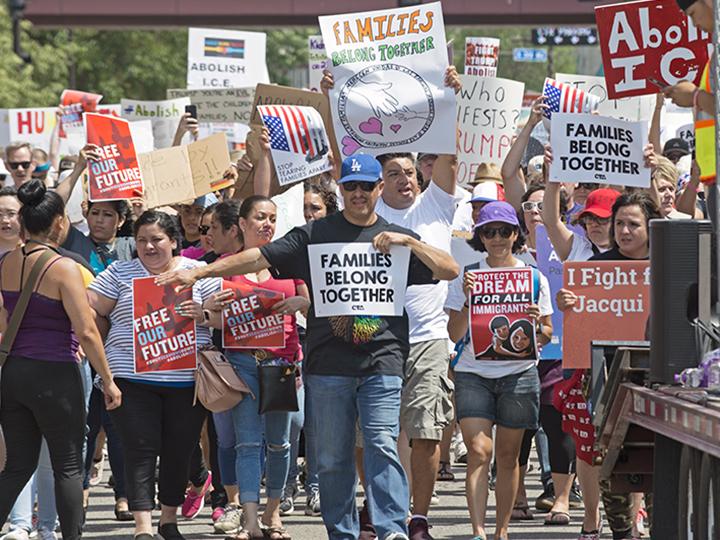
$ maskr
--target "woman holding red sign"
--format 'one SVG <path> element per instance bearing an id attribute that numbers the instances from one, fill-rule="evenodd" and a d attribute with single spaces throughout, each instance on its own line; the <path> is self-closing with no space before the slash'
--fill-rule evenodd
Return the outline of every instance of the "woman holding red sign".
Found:
<path id="1" fill-rule="evenodd" d="M 496 497 L 497 505 L 496 540 L 505 540 L 519 482 L 519 456 L 525 430 L 538 428 L 540 385 L 535 360 L 518 360 L 499 357 L 495 360 L 478 360 L 469 343 L 462 351 L 456 367 L 456 398 L 457 416 L 468 451 L 468 468 L 466 482 L 466 494 L 474 534 L 478 540 L 485 540 L 486 534 L 484 524 L 487 504 L 488 470 L 493 452 L 493 425 L 497 434 L 495 442 L 497 469 Z M 470 244 L 476 251 L 487 252 L 486 266 L 493 269 L 512 269 L 526 267 L 525 263 L 514 256 L 526 245 L 515 210 L 507 202 L 491 202 L 484 206 L 479 215 Z M 539 292 L 533 299 L 526 314 L 536 324 L 529 329 L 511 328 L 502 346 L 512 348 L 525 346 L 528 339 L 527 333 L 534 334 L 539 346 L 549 342 L 552 336 L 551 305 L 548 280 L 538 272 Z M 451 340 L 457 342 L 465 339 L 469 327 L 468 302 L 461 306 L 446 304 L 450 309 L 449 331 Z M 466 272 L 462 285 L 457 279 L 451 286 L 462 286 L 467 299 L 473 289 L 476 273 Z M 513 330 L 516 334 L 515 340 L 511 338 Z"/>
<path id="2" fill-rule="evenodd" d="M 142 333 L 151 345 L 160 344 L 162 336 L 177 336 L 177 326 L 204 322 L 201 303 L 219 288 L 219 280 L 204 280 L 197 283 L 189 293 L 190 299 L 181 302 L 182 294 L 169 287 L 161 291 L 146 291 L 147 315 L 137 319 L 133 290 L 135 279 L 144 279 L 174 268 L 189 268 L 205 264 L 179 256 L 180 232 L 174 220 L 168 214 L 147 210 L 134 224 L 134 234 L 138 258 L 114 263 L 101 273 L 90 286 L 88 292 L 92 306 L 100 317 L 108 317 L 110 329 L 105 345 L 109 363 L 118 385 L 124 394 L 123 405 L 110 414 L 119 433 L 124 452 L 126 487 L 129 509 L 134 514 L 136 540 L 152 540 L 152 510 L 155 505 L 155 469 L 158 455 L 160 459 L 159 492 L 161 511 L 158 533 L 166 540 L 183 540 L 177 526 L 177 510 L 185 498 L 190 458 L 198 441 L 201 428 L 207 412 L 200 404 L 194 405 L 194 368 L 178 369 L 166 364 L 150 367 L 151 357 L 145 366 L 137 363 L 135 342 L 137 329 L 144 320 L 152 322 L 157 319 L 160 324 Z M 197 325 L 193 334 L 196 346 L 210 345 L 211 341 L 209 329 Z M 161 305 L 151 304 L 150 292 L 163 294 Z"/>
<path id="3" fill-rule="evenodd" d="M 303 358 L 295 318 L 296 311 L 306 311 L 310 304 L 307 287 L 301 280 L 276 280 L 267 269 L 255 274 L 248 274 L 231 278 L 234 283 L 283 294 L 285 299 L 271 306 L 272 313 L 284 315 L 283 332 L 284 346 L 247 348 L 226 348 L 226 354 L 238 374 L 252 390 L 257 399 L 245 398 L 231 410 L 236 442 L 235 469 L 244 521 L 243 527 L 232 539 L 247 540 L 264 537 L 273 540 L 290 539 L 281 522 L 279 507 L 290 464 L 290 411 L 275 411 L 262 414 L 258 412 L 259 381 L 258 366 L 265 363 L 293 366 Z M 256 248 L 270 243 L 275 233 L 276 206 L 268 197 L 257 195 L 248 198 L 241 204 L 239 224 L 243 237 L 244 249 Z M 235 297 L 235 290 L 228 289 L 214 295 L 202 306 L 211 312 L 209 317 L 214 327 L 222 328 L 221 310 L 231 305 Z M 262 468 L 261 456 L 263 439 L 266 443 L 268 453 L 265 472 L 268 500 L 262 518 L 258 517 Z"/>

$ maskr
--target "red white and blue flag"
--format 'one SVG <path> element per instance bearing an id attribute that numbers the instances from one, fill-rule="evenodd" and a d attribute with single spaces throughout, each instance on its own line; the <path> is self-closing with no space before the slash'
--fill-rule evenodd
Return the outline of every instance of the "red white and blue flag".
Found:
<path id="1" fill-rule="evenodd" d="M 543 93 L 545 99 L 545 103 L 548 107 L 545 112 L 545 116 L 550 119 L 553 112 L 566 113 L 590 113 L 597 109 L 600 99 L 599 97 L 579 89 L 571 84 L 558 82 L 553 79 L 546 78 Z"/>

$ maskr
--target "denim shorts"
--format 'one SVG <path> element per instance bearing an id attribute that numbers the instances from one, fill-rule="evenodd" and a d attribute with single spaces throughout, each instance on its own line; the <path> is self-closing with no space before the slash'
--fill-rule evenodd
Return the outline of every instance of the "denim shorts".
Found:
<path id="1" fill-rule="evenodd" d="M 524 372 L 493 379 L 468 372 L 455 372 L 455 396 L 458 421 L 464 418 L 481 418 L 491 420 L 497 425 L 512 429 L 538 429 L 540 386 L 537 368 L 533 367 Z"/>

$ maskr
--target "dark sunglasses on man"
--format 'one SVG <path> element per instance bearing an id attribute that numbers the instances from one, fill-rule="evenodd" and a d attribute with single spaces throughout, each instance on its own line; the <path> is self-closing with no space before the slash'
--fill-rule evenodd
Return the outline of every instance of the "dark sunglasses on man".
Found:
<path id="1" fill-rule="evenodd" d="M 367 192 L 372 192 L 375 188 L 377 184 L 373 182 L 355 181 L 348 181 L 343 183 L 342 182 L 343 189 L 350 192 L 355 191 L 359 187 L 362 191 Z"/>
<path id="2" fill-rule="evenodd" d="M 510 238 L 515 231 L 514 227 L 510 225 L 504 225 L 497 227 L 493 227 L 485 226 L 480 228 L 480 232 L 481 236 L 488 240 L 492 239 L 497 235 L 505 239 Z"/>
<path id="3" fill-rule="evenodd" d="M 22 166 L 23 169 L 26 170 L 30 168 L 32 162 L 30 161 L 24 161 L 16 162 L 8 161 L 7 164 L 10 169 L 15 170 Z"/>

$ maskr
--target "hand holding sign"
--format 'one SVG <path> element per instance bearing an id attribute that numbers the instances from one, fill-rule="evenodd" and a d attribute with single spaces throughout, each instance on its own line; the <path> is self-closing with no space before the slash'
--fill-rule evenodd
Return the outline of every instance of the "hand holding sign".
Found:
<path id="1" fill-rule="evenodd" d="M 412 240 L 410 236 L 400 233 L 389 232 L 385 231 L 377 235 L 373 238 L 373 246 L 379 251 L 383 253 L 389 253 L 391 248 L 393 245 L 402 246 L 408 246 Z"/>

